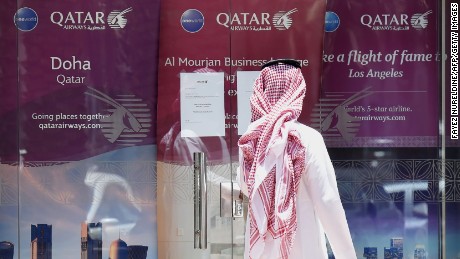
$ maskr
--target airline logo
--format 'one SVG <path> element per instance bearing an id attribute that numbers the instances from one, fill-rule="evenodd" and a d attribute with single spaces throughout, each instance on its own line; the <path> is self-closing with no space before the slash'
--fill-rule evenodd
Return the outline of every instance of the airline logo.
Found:
<path id="1" fill-rule="evenodd" d="M 119 95 L 112 97 L 105 93 L 94 88 L 89 87 L 85 94 L 106 105 L 105 116 L 100 119 L 100 123 L 102 126 L 102 133 L 109 142 L 124 146 L 133 146 L 139 144 L 146 138 L 147 138 L 152 126 L 152 121 L 150 117 L 151 111 L 147 104 L 143 99 L 134 95 Z"/>
<path id="2" fill-rule="evenodd" d="M 64 12 L 56 11 L 51 13 L 50 17 L 50 21 L 63 29 L 68 30 L 90 30 L 92 31 L 105 30 L 109 27 L 113 29 L 123 29 L 127 26 L 128 20 L 127 14 L 134 10 L 130 7 L 123 10 L 115 10 L 111 12 L 107 15 L 103 12 L 96 12 L 74 11 Z"/>
<path id="3" fill-rule="evenodd" d="M 295 8 L 287 11 L 279 11 L 274 14 L 264 12 L 258 13 L 243 12 L 227 13 L 220 13 L 216 16 L 216 20 L 218 24 L 228 28 L 233 31 L 263 31 L 280 30 L 282 31 L 290 29 L 292 27 L 294 20 L 293 18 L 295 13 L 299 11 Z"/>
<path id="4" fill-rule="evenodd" d="M 32 9 L 27 7 L 23 7 L 23 8 L 18 9 L 14 16 L 14 22 L 17 28 L 21 31 L 31 31 L 36 28 L 36 27 L 38 23 L 38 16 L 36 12 Z"/>
<path id="5" fill-rule="evenodd" d="M 292 25 L 292 19 L 291 14 L 292 14 L 298 11 L 297 8 L 295 8 L 289 11 L 283 11 L 276 13 L 273 17 L 272 22 L 274 27 L 279 30 L 285 30 L 289 29 Z"/>
<path id="6" fill-rule="evenodd" d="M 204 16 L 199 10 L 193 9 L 189 9 L 183 13 L 181 18 L 180 20 L 182 28 L 186 31 L 190 33 L 195 33 L 201 30 L 204 26 Z"/>
<path id="7" fill-rule="evenodd" d="M 411 16 L 408 14 L 402 13 L 404 14 L 377 14 L 373 15 L 367 14 L 362 15 L 360 19 L 361 24 L 373 30 L 386 31 L 407 31 L 411 29 L 411 27 L 417 30 L 422 30 L 427 28 L 429 24 L 428 15 L 432 13 L 432 9 L 424 13 L 416 13 Z"/>
<path id="8" fill-rule="evenodd" d="M 132 7 L 131 7 L 121 11 L 112 11 L 108 16 L 108 17 L 107 21 L 110 27 L 114 29 L 124 29 L 128 21 L 125 15 L 129 12 L 133 11 L 132 10 Z"/>
<path id="9" fill-rule="evenodd" d="M 340 24 L 340 19 L 338 15 L 334 12 L 328 11 L 325 16 L 325 31 L 328 32 L 333 32 L 337 30 Z"/>
<path id="10" fill-rule="evenodd" d="M 418 30 L 427 28 L 428 24 L 428 15 L 432 13 L 432 10 L 430 10 L 422 14 L 420 13 L 414 14 L 411 19 L 411 25 L 414 27 L 412 28 L 418 29 Z"/>

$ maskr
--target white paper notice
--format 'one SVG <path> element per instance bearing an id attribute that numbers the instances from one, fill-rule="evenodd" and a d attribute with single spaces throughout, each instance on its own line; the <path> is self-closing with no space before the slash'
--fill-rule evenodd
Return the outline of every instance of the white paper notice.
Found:
<path id="1" fill-rule="evenodd" d="M 195 137 L 218 136 L 225 136 L 225 122 L 224 99 L 224 73 L 221 72 L 217 73 L 180 73 L 180 91 L 181 125 L 181 137 Z"/>
<path id="2" fill-rule="evenodd" d="M 250 123 L 251 116 L 250 103 L 250 96 L 252 95 L 254 82 L 259 75 L 261 71 L 237 71 L 237 98 L 238 120 L 238 135 L 243 135 L 246 131 Z"/>

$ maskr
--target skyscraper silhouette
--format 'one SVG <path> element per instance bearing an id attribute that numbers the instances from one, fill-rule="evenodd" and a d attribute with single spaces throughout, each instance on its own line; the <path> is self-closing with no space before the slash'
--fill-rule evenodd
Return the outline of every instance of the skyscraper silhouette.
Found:
<path id="1" fill-rule="evenodd" d="M 414 251 L 414 259 L 427 259 L 427 257 L 425 249 L 423 246 L 417 245 L 415 250 Z"/>
<path id="2" fill-rule="evenodd" d="M 391 239 L 391 246 L 392 248 L 396 248 L 398 256 L 398 259 L 400 258 L 402 259 L 403 257 L 403 238 L 399 237 L 395 237 Z"/>
<path id="3" fill-rule="evenodd" d="M 377 247 L 364 247 L 364 251 L 363 256 L 364 257 L 367 259 L 377 259 L 378 254 Z"/>
<path id="4" fill-rule="evenodd" d="M 52 259 L 52 226 L 45 224 L 38 224 L 36 225 L 31 225 L 31 259 Z"/>
<path id="5" fill-rule="evenodd" d="M 81 259 L 102 259 L 102 223 L 81 223 Z"/>
<path id="6" fill-rule="evenodd" d="M 14 246 L 11 242 L 3 241 L 1 242 L 0 243 L 0 259 L 13 259 L 14 253 Z"/>
<path id="7" fill-rule="evenodd" d="M 391 244 L 390 248 L 384 248 L 384 259 L 402 259 L 403 257 L 403 238 L 396 238 L 396 237 L 391 239 Z"/>
<path id="8" fill-rule="evenodd" d="M 128 249 L 127 245 L 123 240 L 119 239 L 114 241 L 111 243 L 109 254 L 109 259 L 128 259 Z"/>
<path id="9" fill-rule="evenodd" d="M 132 246 L 128 246 L 128 259 L 146 259 L 147 257 L 148 246 L 134 245 L 130 245 Z"/>

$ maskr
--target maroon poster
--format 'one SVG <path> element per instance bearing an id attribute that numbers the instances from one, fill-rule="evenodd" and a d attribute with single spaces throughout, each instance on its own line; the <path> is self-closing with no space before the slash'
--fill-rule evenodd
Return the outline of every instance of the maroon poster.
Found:
<path id="1" fill-rule="evenodd" d="M 329 147 L 437 147 L 439 134 L 440 66 L 440 48 L 438 40 L 438 32 L 439 10 L 437 1 L 417 1 L 409 3 L 402 1 L 372 1 L 363 5 L 361 1 L 330 1 L 328 5 L 323 59 L 324 63 L 321 100 L 313 120 L 320 129 Z"/>
<path id="2" fill-rule="evenodd" d="M 145 254 L 144 258 L 157 258 L 156 227 L 155 174 L 156 142 L 155 137 L 159 15 L 160 1 L 64 1 L 7 1 L 0 6 L 0 80 L 2 91 L 0 113 L 2 140 L 0 146 L 0 211 L 2 240 L 14 245 L 16 258 L 80 258 L 109 258 L 120 249 Z"/>
<path id="3" fill-rule="evenodd" d="M 319 97 L 319 92 L 325 1 L 304 0 L 300 1 L 275 1 L 268 5 L 262 1 L 248 1 L 240 0 L 228 2 L 187 2 L 175 0 L 162 3 L 159 68 L 158 110 L 158 141 L 159 147 L 158 160 L 163 161 L 186 161 L 179 153 L 186 147 L 181 147 L 181 123 L 180 108 L 180 74 L 198 72 L 220 72 L 224 74 L 224 86 L 225 126 L 225 136 L 217 137 L 201 137 L 198 146 L 205 146 L 210 159 L 216 161 L 222 161 L 236 155 L 237 127 L 237 114 L 244 111 L 237 111 L 237 71 L 259 71 L 262 64 L 272 59 L 287 58 L 299 60 L 303 66 L 302 71 L 306 79 L 308 91 L 300 121 L 309 122 L 310 114 Z M 228 150 L 231 155 L 222 154 Z"/>

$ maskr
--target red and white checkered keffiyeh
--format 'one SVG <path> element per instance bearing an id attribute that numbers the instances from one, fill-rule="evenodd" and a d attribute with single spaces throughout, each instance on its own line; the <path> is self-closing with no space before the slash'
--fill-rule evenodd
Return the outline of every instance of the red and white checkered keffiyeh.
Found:
<path id="1" fill-rule="evenodd" d="M 250 231 L 249 258 L 258 259 L 264 252 L 267 233 L 271 235 L 279 253 L 269 258 L 288 258 L 294 239 L 297 227 L 296 206 L 296 196 L 300 178 L 305 166 L 305 148 L 301 142 L 296 122 L 301 112 L 306 90 L 306 85 L 300 69 L 290 65 L 278 64 L 263 69 L 254 84 L 254 91 L 250 99 L 252 115 L 251 123 L 246 133 L 239 139 L 238 144 L 240 148 L 240 170 L 248 187 L 249 199 L 249 217 Z"/>

